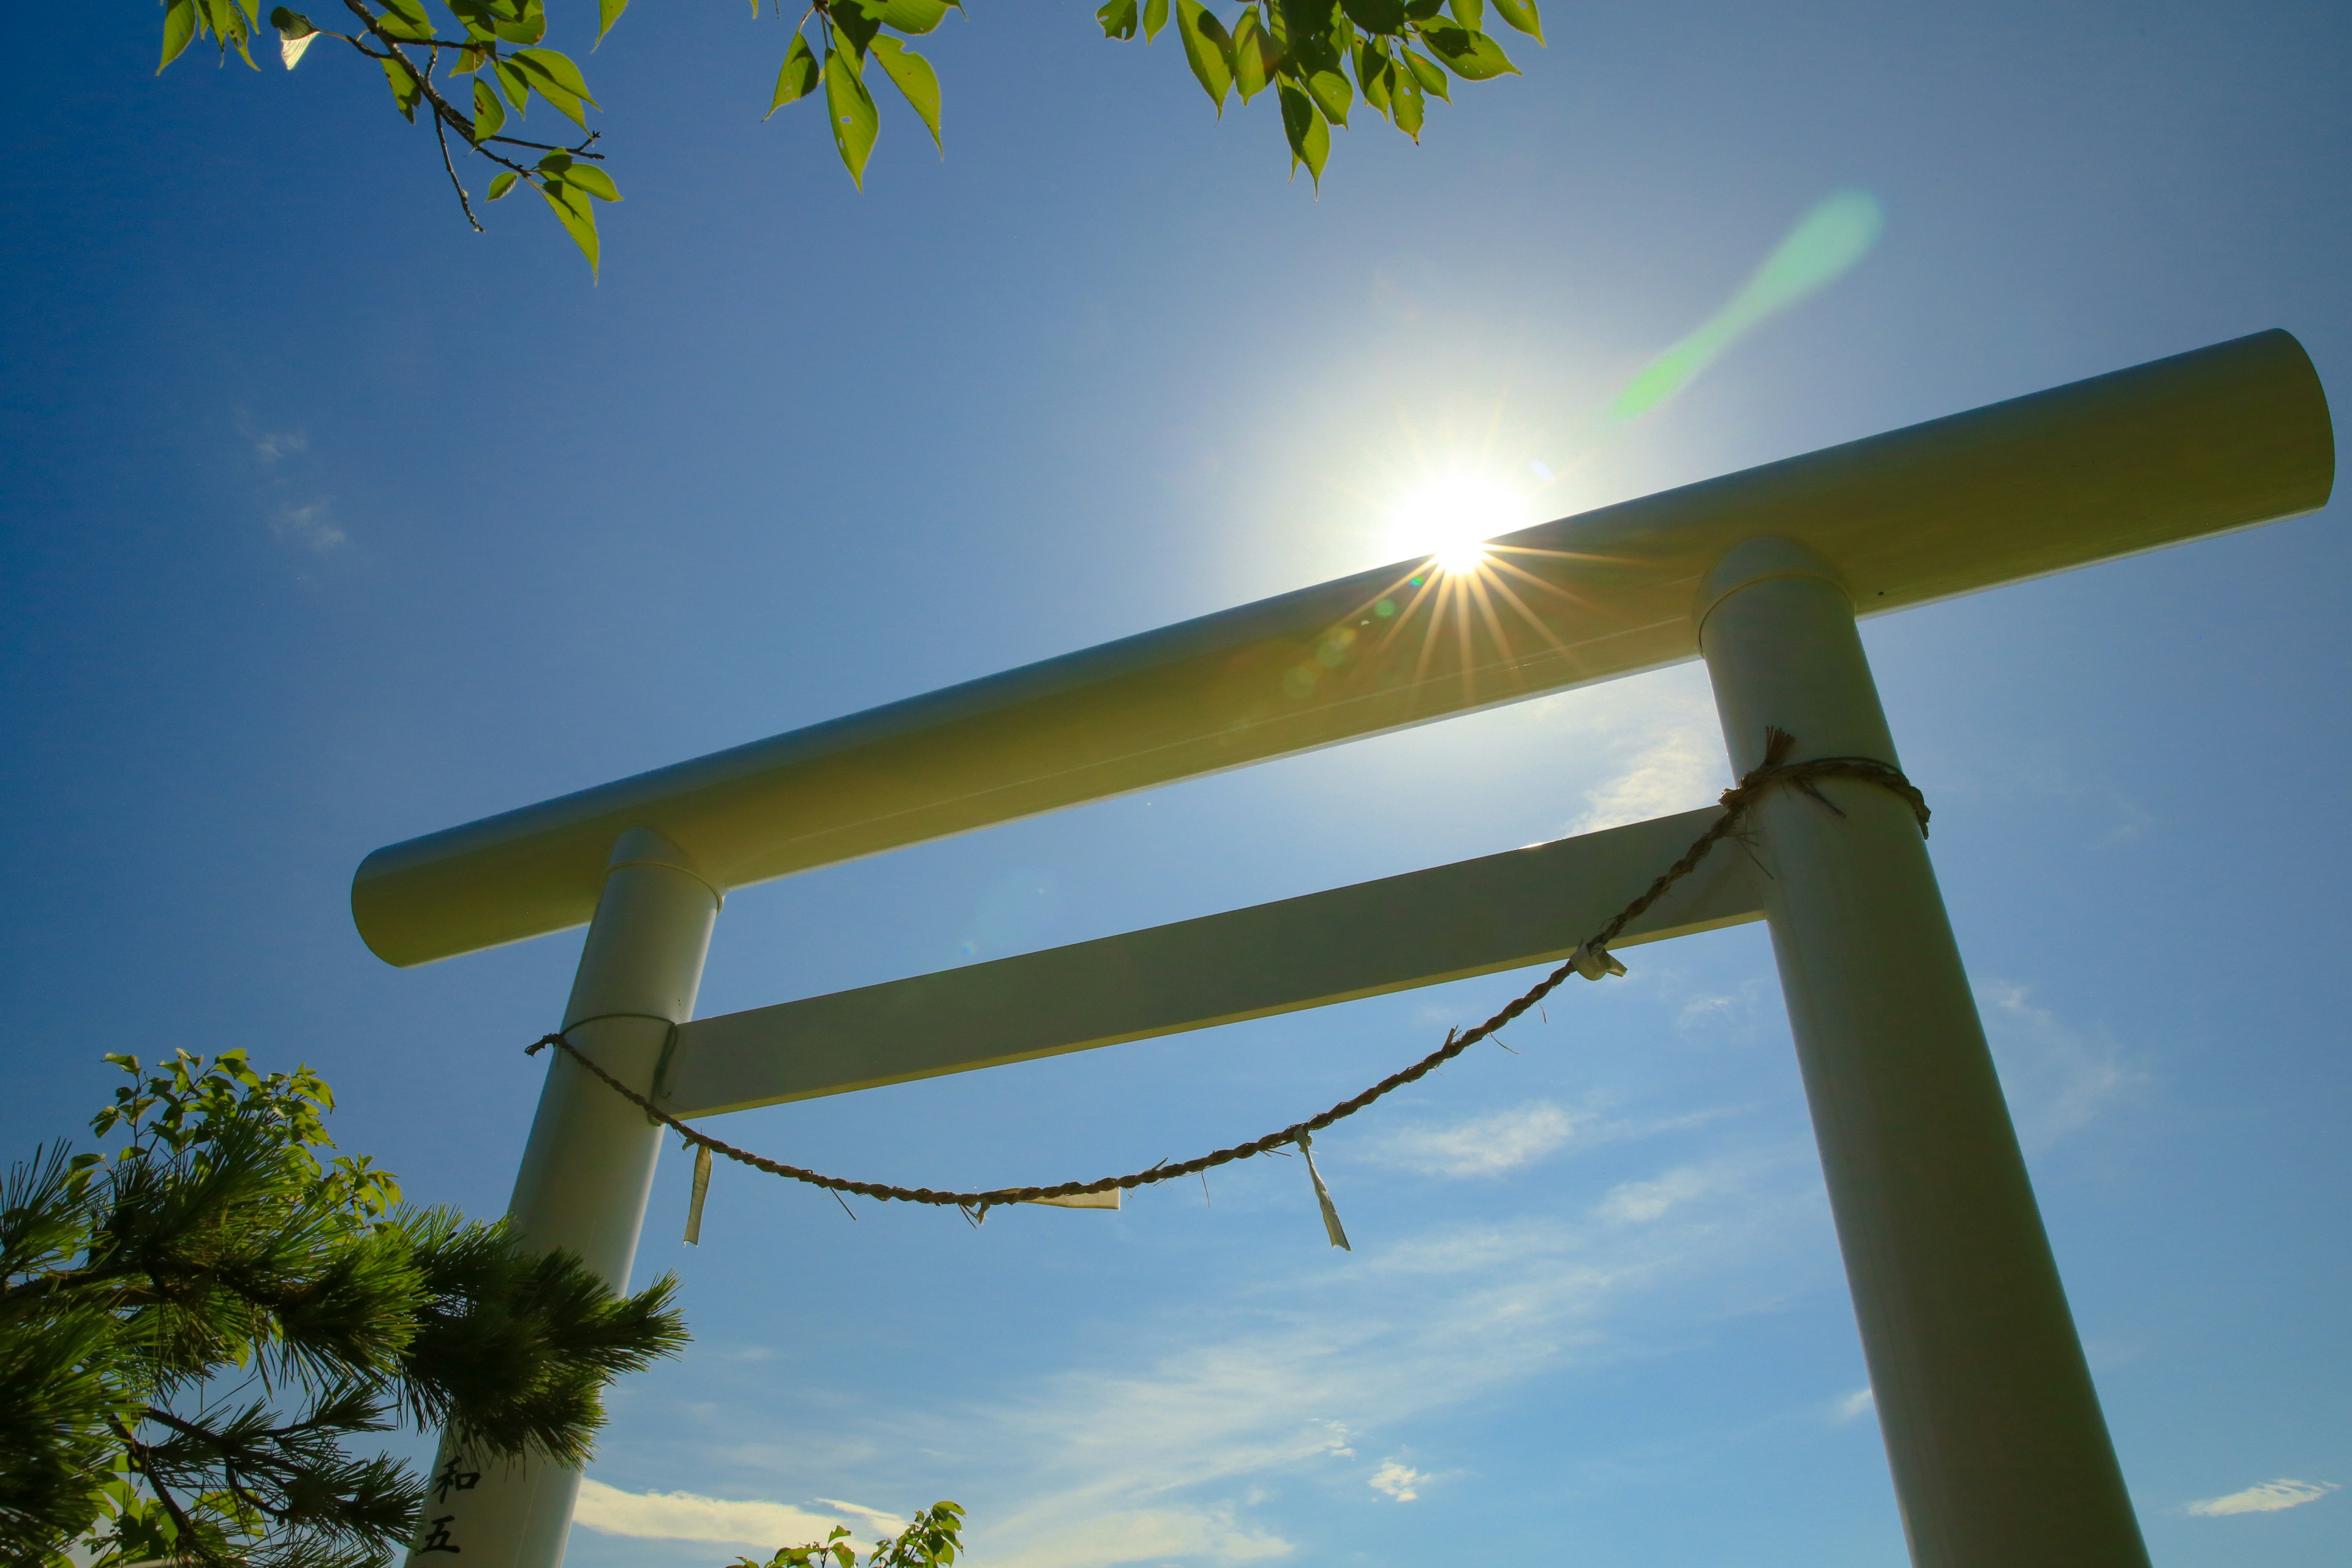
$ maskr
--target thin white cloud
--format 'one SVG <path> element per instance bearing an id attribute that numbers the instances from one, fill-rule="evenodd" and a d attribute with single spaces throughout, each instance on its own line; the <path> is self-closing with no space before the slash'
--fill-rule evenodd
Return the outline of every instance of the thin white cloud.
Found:
<path id="1" fill-rule="evenodd" d="M 1874 1389 L 1867 1385 L 1835 1401 L 1832 1410 L 1832 1423 L 1842 1426 L 1849 1424 L 1874 1411 Z"/>
<path id="2" fill-rule="evenodd" d="M 2274 1512 L 2311 1503 L 2339 1489 L 2336 1483 L 2317 1483 L 2290 1479 L 2280 1479 L 2252 1486 L 2228 1495 L 2189 1503 L 2185 1512 L 2200 1517 L 2221 1517 L 2242 1514 Z"/>
<path id="3" fill-rule="evenodd" d="M 1977 983 L 1976 992 L 2002 1084 L 2022 1142 L 2030 1148 L 2042 1148 L 2091 1122 L 2120 1094 L 2146 1081 L 2147 1075 L 2132 1066 L 2122 1047 L 2103 1031 L 2079 1030 L 2032 1002 L 2028 987 L 1989 977 Z"/>
<path id="4" fill-rule="evenodd" d="M 1642 682 L 1627 698 L 1583 692 L 1575 710 L 1583 739 L 1605 748 L 1614 767 L 1611 776 L 1586 793 L 1586 810 L 1566 826 L 1568 833 L 1581 834 L 1691 809 L 1707 804 L 1728 782 L 1712 699 L 1703 680 Z"/>
<path id="5" fill-rule="evenodd" d="M 926 1418 L 891 1446 L 980 1454 L 999 1485 L 975 1479 L 974 1559 L 995 1568 L 1106 1568 L 1132 1562 L 1234 1562 L 1290 1552 L 1290 1543 L 1248 1520 L 1257 1489 L 1286 1476 L 1338 1476 L 1362 1435 L 1390 1433 L 1430 1411 L 1461 1407 L 1574 1364 L 1615 1359 L 1643 1330 L 1628 1309 L 1668 1286 L 1707 1276 L 1748 1304 L 1756 1293 L 1730 1282 L 1746 1261 L 1777 1268 L 1789 1216 L 1817 1203 L 1810 1164 L 1794 1151 L 1663 1176 L 1618 1190 L 1616 1207 L 1640 1215 L 1637 1225 L 1607 1212 L 1582 1225 L 1553 1218 L 1434 1230 L 1399 1244 L 1364 1245 L 1342 1268 L 1318 1263 L 1245 1290 L 1219 1306 L 1189 1308 L 1134 1327 L 1135 1355 L 1048 1379 L 997 1405 Z M 1428 1479 L 1392 1458 L 1373 1472 L 1416 1493 Z"/>
<path id="6" fill-rule="evenodd" d="M 894 1532 L 902 1522 L 891 1515 L 858 1505 L 834 1503 L 836 1513 L 822 1513 L 778 1502 L 723 1500 L 686 1492 L 633 1493 L 591 1479 L 582 1480 L 575 1521 L 599 1532 L 625 1537 L 753 1546 L 767 1552 L 824 1540 L 835 1526 L 848 1527 L 864 1534 Z"/>
<path id="7" fill-rule="evenodd" d="M 270 431 L 261 429 L 242 413 L 237 419 L 238 432 L 249 441 L 256 459 L 265 466 L 270 466 L 288 457 L 299 455 L 308 448 L 307 432 L 303 430 Z"/>
<path id="8" fill-rule="evenodd" d="M 1368 1485 L 1400 1502 L 1411 1502 L 1419 1498 L 1418 1486 L 1429 1479 L 1428 1475 L 1391 1458 L 1370 1478 Z"/>
<path id="9" fill-rule="evenodd" d="M 1625 1183 L 1612 1188 L 1594 1208 L 1596 1217 L 1622 1224 L 1647 1224 L 1661 1218 L 1674 1209 L 1717 1190 L 1720 1173 L 1688 1166 L 1668 1171 L 1654 1179 Z"/>
<path id="10" fill-rule="evenodd" d="M 1296 1548 L 1278 1535 L 1236 1527 L 1230 1510 L 1192 1510 L 1163 1508 L 1106 1511 L 1060 1525 L 1046 1524 L 1042 1533 L 1010 1552 L 991 1552 L 985 1559 L 994 1568 L 1108 1568 L 1129 1563 L 1181 1560 L 1244 1563 L 1286 1556 Z"/>
<path id="11" fill-rule="evenodd" d="M 1382 1135 L 1365 1151 L 1372 1160 L 1424 1174 L 1453 1178 L 1496 1176 L 1546 1158 L 1598 1119 L 1595 1114 L 1541 1100 L 1446 1124 L 1401 1128 Z"/>
<path id="12" fill-rule="evenodd" d="M 321 555 L 346 542 L 347 537 L 324 500 L 302 505 L 281 506 L 269 521 L 272 531 L 280 541 L 300 544 Z"/>
<path id="13" fill-rule="evenodd" d="M 1534 1100 L 1521 1106 L 1448 1122 L 1404 1126 L 1370 1138 L 1348 1156 L 1431 1176 L 1458 1179 L 1498 1176 L 1538 1163 L 1567 1147 L 1581 1151 L 1687 1130 L 1716 1121 L 1733 1112 L 1725 1107 L 1650 1121 L 1605 1116 L 1601 1105 L 1563 1106 L 1549 1100 Z"/>
<path id="14" fill-rule="evenodd" d="M 826 1498 L 814 1498 L 813 1501 L 825 1508 L 865 1521 L 866 1528 L 864 1533 L 874 1535 L 895 1535 L 906 1522 L 895 1515 L 850 1501 Z"/>

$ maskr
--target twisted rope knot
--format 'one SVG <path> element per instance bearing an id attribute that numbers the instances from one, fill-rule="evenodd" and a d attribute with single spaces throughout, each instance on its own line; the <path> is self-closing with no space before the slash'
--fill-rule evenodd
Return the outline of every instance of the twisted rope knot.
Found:
<path id="1" fill-rule="evenodd" d="M 1775 727 L 1767 730 L 1767 750 L 1763 761 L 1721 795 L 1718 802 L 1727 812 L 1745 815 L 1763 791 L 1776 784 L 1792 784 L 1803 794 L 1839 816 L 1846 815 L 1818 790 L 1815 781 L 1825 778 L 1846 778 L 1872 784 L 1894 793 L 1911 806 L 1924 838 L 1927 834 L 1931 813 L 1923 795 L 1896 766 L 1878 760 L 1861 756 L 1835 756 L 1792 763 L 1785 761 L 1796 740 L 1789 732 Z"/>
<path id="2" fill-rule="evenodd" d="M 547 1034 L 525 1048 L 527 1056 L 554 1047 L 656 1121 L 678 1132 L 688 1144 L 776 1176 L 833 1192 L 960 1209 L 977 1225 L 993 1206 L 1123 1190 L 1175 1179 L 1295 1145 L 1303 1152 L 1311 1146 L 1311 1136 L 1433 1071 L 1522 1016 L 1574 973 L 1593 981 L 1627 973 L 1608 947 L 1625 929 L 1696 868 L 1723 838 L 1735 836 L 1768 790 L 1790 785 L 1839 816 L 1847 815 L 1819 791 L 1817 781 L 1834 778 L 1867 783 L 1892 792 L 1910 805 L 1924 838 L 1931 815 L 1924 795 L 1897 767 L 1875 759 L 1844 755 L 1790 763 L 1796 739 L 1778 727 L 1768 730 L 1765 758 L 1719 797 L 1723 815 L 1643 892 L 1536 985 L 1473 1029 L 1449 1031 L 1445 1043 L 1428 1056 L 1315 1116 L 1256 1139 L 1180 1163 L 1161 1162 L 1143 1171 L 1087 1182 L 968 1192 L 909 1188 L 835 1177 L 780 1163 L 712 1138 L 664 1110 L 584 1055 L 561 1032 Z M 1316 1186 L 1338 1246 L 1338 1224 L 1318 1174 Z"/>

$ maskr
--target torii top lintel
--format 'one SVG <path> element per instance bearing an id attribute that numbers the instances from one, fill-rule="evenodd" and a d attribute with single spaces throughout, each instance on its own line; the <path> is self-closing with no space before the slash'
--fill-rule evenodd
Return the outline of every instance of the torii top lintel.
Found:
<path id="1" fill-rule="evenodd" d="M 2273 331 L 1540 525 L 1496 541 L 1498 587 L 1483 605 L 1402 563 L 1337 580 L 754 742 L 378 849 L 358 868 L 352 904 L 363 940 L 388 963 L 411 965 L 583 924 L 593 913 L 614 841 L 630 826 L 652 827 L 680 847 L 722 890 L 992 824 L 1693 658 L 1697 651 L 1694 595 L 1709 566 L 1742 539 L 1777 534 L 1801 542 L 1841 571 L 1862 614 L 1882 613 L 2309 511 L 2327 501 L 2335 467 L 2330 421 L 2318 375 L 2294 337 Z"/>

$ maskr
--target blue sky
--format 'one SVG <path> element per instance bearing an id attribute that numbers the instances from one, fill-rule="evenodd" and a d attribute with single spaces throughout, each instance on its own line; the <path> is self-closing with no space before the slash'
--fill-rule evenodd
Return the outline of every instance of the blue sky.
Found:
<path id="1" fill-rule="evenodd" d="M 890 106 L 862 195 L 806 113 L 760 123 L 782 31 L 726 5 L 633 11 L 596 59 L 621 187 L 595 288 L 545 215 L 500 207 L 487 238 L 462 228 L 426 138 L 323 49 L 291 78 L 187 59 L 156 81 L 151 19 L 31 14 L 8 60 L 1 606 L 9 1147 L 74 1130 L 109 1090 L 101 1052 L 226 1049 L 320 1066 L 343 1095 L 336 1130 L 432 1201 L 501 1209 L 578 942 L 569 935 L 401 973 L 364 951 L 344 908 L 352 868 L 386 841 L 1395 558 L 1397 512 L 1433 475 L 1501 486 L 1533 521 L 2278 325 L 2296 331 L 2333 385 L 2352 361 L 2350 16 L 2337 6 L 1558 8 L 1525 76 L 1436 107 L 1420 149 L 1381 129 L 1343 135 L 1319 198 L 1285 175 L 1270 104 L 1213 120 L 1173 49 L 1104 44 L 1082 7 L 978 6 L 939 34 L 949 158 Z M 1626 1568 L 1897 1563 L 1903 1550 L 1765 939 L 1757 927 L 1636 950 L 1632 969 L 1317 1143 L 1357 1251 L 1326 1248 L 1303 1170 L 1269 1159 L 1103 1214 L 1019 1211 L 989 1221 L 832 1202 L 721 1169 L 699 1249 L 678 1246 L 687 1162 L 667 1157 L 638 1271 L 678 1270 L 696 1345 L 618 1391 L 574 1564 L 712 1564 L 811 1522 L 965 1501 L 983 1568 L 1529 1558 Z M 1935 852 L 2126 1468 L 2159 1564 L 2341 1563 L 2352 1541 L 2347 1279 L 2344 688 L 2352 555 L 2329 513 L 1871 623 L 1865 636 L 1908 767 L 1937 805 Z M 1361 879 L 1702 803 L 1727 781 L 1703 678 L 1685 668 L 798 877 L 730 901 L 701 995 L 713 1014 Z M 979 1185 L 1089 1176 L 1247 1137 L 1349 1094 L 1526 984 L 1507 975 L 1302 1016 L 724 1120 L 721 1134 L 796 1162 L 878 1180 Z M 1871 193 L 1885 236 L 1843 279 L 1734 343 L 1678 396 L 1619 426 L 1600 415 L 1640 367 L 1718 310 L 1805 212 L 1836 191 Z"/>

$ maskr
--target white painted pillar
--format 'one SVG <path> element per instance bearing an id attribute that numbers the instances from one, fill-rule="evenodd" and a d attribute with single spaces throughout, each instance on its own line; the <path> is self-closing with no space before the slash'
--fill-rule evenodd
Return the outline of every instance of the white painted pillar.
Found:
<path id="1" fill-rule="evenodd" d="M 1909 806 L 1866 782 L 1821 782 L 1842 817 L 1792 787 L 1770 791 L 1753 816 L 1772 940 L 1913 1563 L 1919 1568 L 2145 1568 L 2148 1561 L 2079 1342 L 1928 857 Z M 1843 588 L 1827 564 L 1790 542 L 1760 539 L 1734 549 L 1711 574 L 1700 595 L 1701 637 L 1735 773 L 1760 762 L 1770 725 L 1797 737 L 1792 761 L 1846 754 L 1898 762 Z"/>
<path id="2" fill-rule="evenodd" d="M 670 1027 L 690 1017 L 719 898 L 676 846 L 649 829 L 633 828 L 614 847 L 563 1019 L 568 1039 L 625 1083 L 649 1094 Z M 661 1129 L 561 1052 L 551 1051 L 543 1089 L 509 1208 L 509 1224 L 525 1241 L 539 1248 L 570 1248 L 616 1289 L 625 1290 L 660 1146 Z M 562 1563 L 580 1479 L 577 1470 L 535 1459 L 500 1466 L 457 1453 L 445 1438 L 409 1563 L 415 1568 L 554 1568 Z"/>

